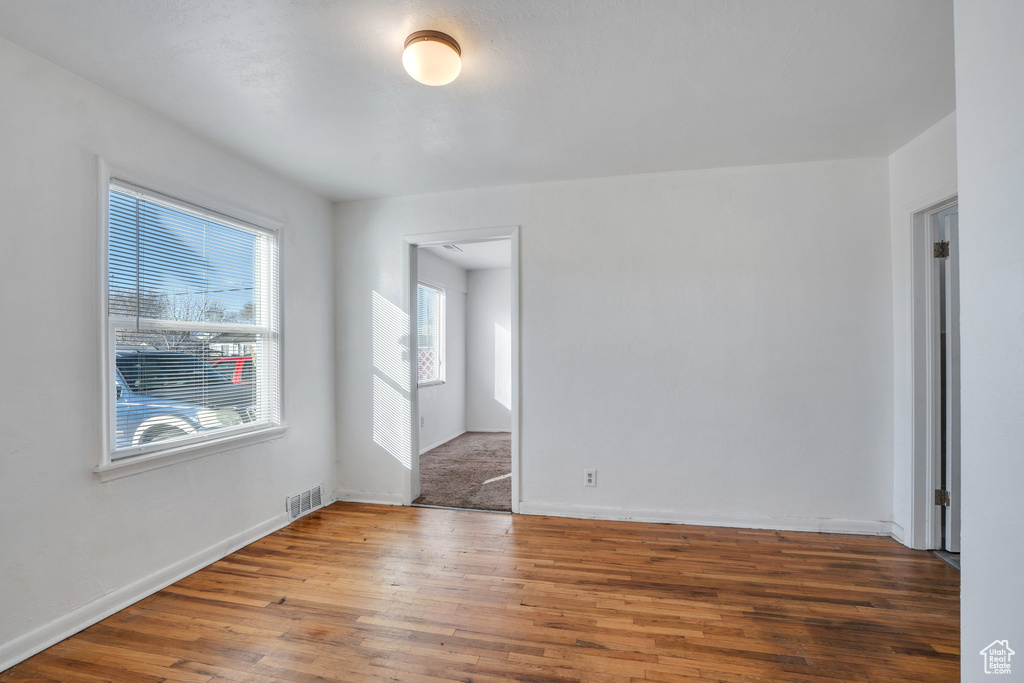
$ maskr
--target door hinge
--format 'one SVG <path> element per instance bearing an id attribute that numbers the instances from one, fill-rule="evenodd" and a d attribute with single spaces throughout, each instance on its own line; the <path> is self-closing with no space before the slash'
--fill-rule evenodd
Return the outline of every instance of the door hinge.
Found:
<path id="1" fill-rule="evenodd" d="M 933 243 L 933 258 L 948 258 L 950 254 L 949 241 L 941 241 Z"/>
<path id="2" fill-rule="evenodd" d="M 934 504 L 949 508 L 951 504 L 951 500 L 949 491 L 940 489 L 936 489 L 934 492 Z"/>

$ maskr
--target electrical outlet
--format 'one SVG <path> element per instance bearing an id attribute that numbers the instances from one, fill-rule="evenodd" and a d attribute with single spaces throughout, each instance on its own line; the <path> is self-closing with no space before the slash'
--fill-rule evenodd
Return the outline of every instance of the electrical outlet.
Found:
<path id="1" fill-rule="evenodd" d="M 596 469 L 585 469 L 584 486 L 587 487 L 596 487 Z"/>
<path id="2" fill-rule="evenodd" d="M 425 423 L 426 419 L 425 417 L 421 416 L 420 421 L 420 427 L 423 428 L 425 427 Z"/>

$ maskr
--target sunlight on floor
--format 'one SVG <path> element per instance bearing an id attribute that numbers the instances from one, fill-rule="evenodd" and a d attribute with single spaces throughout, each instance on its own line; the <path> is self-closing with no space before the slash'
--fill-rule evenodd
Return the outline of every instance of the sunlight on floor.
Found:
<path id="1" fill-rule="evenodd" d="M 481 484 L 487 484 L 502 480 L 511 477 L 511 472 L 492 478 L 486 480 Z"/>

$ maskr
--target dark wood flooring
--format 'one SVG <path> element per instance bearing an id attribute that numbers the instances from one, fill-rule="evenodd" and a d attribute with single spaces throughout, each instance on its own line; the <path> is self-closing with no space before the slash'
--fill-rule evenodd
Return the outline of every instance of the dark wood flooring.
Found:
<path id="1" fill-rule="evenodd" d="M 897 680 L 948 681 L 959 680 L 959 573 L 928 552 L 911 551 L 886 538 L 582 520 L 336 503 L 219 561 L 0 674 L 1 681 L 363 681 L 665 681 L 697 678 L 734 681 Z"/>

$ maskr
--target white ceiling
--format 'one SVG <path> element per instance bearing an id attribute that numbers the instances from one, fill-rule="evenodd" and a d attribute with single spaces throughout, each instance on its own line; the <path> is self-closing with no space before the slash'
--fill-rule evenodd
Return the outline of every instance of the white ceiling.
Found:
<path id="1" fill-rule="evenodd" d="M 482 242 L 462 243 L 456 245 L 463 251 L 448 250 L 441 246 L 429 247 L 420 247 L 438 257 L 466 270 L 501 268 L 509 268 L 511 264 L 511 242 L 507 239 Z"/>
<path id="2" fill-rule="evenodd" d="M 954 109 L 952 0 L 245 0 L 3 0 L 0 4 L 0 35 L 179 123 L 225 147 L 336 199 L 389 196 L 483 186 L 697 168 L 887 155 Z M 461 43 L 464 61 L 462 75 L 450 86 L 432 88 L 415 83 L 402 69 L 401 54 L 406 34 L 426 27 L 449 32 Z"/>

